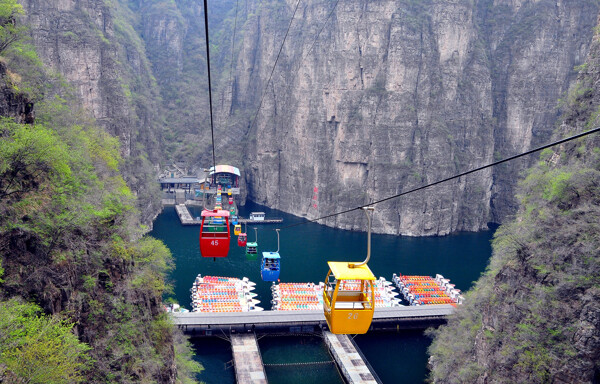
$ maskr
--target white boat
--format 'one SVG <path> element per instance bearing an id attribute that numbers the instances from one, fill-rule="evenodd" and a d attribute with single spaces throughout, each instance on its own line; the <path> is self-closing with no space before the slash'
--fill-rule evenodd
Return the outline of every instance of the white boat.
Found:
<path id="1" fill-rule="evenodd" d="M 254 221 L 264 221 L 265 219 L 265 213 L 263 212 L 251 212 L 249 218 L 249 220 Z"/>

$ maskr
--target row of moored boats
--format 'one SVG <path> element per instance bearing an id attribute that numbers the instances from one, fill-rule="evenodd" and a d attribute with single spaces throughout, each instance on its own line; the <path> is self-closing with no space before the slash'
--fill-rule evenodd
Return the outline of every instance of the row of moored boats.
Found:
<path id="1" fill-rule="evenodd" d="M 324 282 L 318 284 L 310 283 L 285 283 L 273 284 L 271 288 L 273 297 L 272 304 L 273 310 L 285 310 L 289 311 L 298 310 L 323 310 L 323 292 Z M 375 307 L 378 308 L 400 306 L 400 300 L 393 284 L 381 276 L 379 279 L 374 282 L 374 288 Z M 360 290 L 360 281 L 346 280 L 340 289 L 345 290 Z"/>
<path id="2" fill-rule="evenodd" d="M 392 283 L 381 277 L 374 282 L 375 307 L 380 308 L 401 306 L 402 299 L 410 305 L 461 304 L 464 299 L 459 289 L 447 279 L 438 273 L 435 277 L 425 276 L 393 274 Z M 241 279 L 231 277 L 211 276 L 204 276 L 198 275 L 195 280 L 191 289 L 192 311 L 197 312 L 236 312 L 263 311 L 257 304 L 261 302 L 255 299 L 257 295 L 253 291 L 256 285 L 245 277 Z M 283 311 L 312 310 L 323 310 L 323 282 L 317 283 L 275 283 L 271 286 L 272 296 L 272 309 Z M 359 290 L 360 281 L 343 281 L 344 286 L 339 288 L 345 290 Z"/>
<path id="3" fill-rule="evenodd" d="M 460 290 L 455 288 L 455 285 L 450 283 L 450 279 L 446 279 L 442 275 L 436 274 L 435 278 L 428 276 L 404 275 L 398 275 L 394 274 L 392 280 L 396 285 L 407 302 L 411 305 L 415 306 L 420 305 L 443 304 L 461 304 L 464 300 Z"/>
<path id="4" fill-rule="evenodd" d="M 256 305 L 261 302 L 255 299 L 256 295 L 253 291 L 256 285 L 245 277 L 241 279 L 229 277 L 211 276 L 204 276 L 198 275 L 196 278 L 190 291 L 191 293 L 193 312 L 237 312 L 260 311 L 264 309 Z"/>

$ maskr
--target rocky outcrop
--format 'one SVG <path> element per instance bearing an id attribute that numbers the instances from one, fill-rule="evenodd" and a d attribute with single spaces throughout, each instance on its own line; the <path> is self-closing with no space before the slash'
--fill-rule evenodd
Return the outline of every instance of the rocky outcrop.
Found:
<path id="1" fill-rule="evenodd" d="M 5 63 L 0 62 L 0 116 L 13 118 L 18 123 L 31 124 L 35 121 L 34 102 L 30 100 L 24 95 L 16 92 L 12 84 L 13 80 L 9 71 Z"/>
<path id="2" fill-rule="evenodd" d="M 587 53 L 598 8 L 595 2 L 531 1 L 378 1 L 354 0 L 340 3 L 311 51 L 313 39 L 333 4 L 312 2 L 300 5 L 255 125 L 239 124 L 231 129 L 245 138 L 246 159 L 245 170 L 249 199 L 299 215 L 313 218 L 368 203 L 508 156 L 547 141 L 557 119 L 557 101 L 574 79 L 573 67 L 580 64 Z M 488 222 L 501 222 L 516 209 L 512 188 L 526 162 L 488 170 L 412 195 L 378 205 L 374 231 L 407 235 L 441 235 L 460 230 L 486 229 Z M 243 111 L 253 117 L 285 32 L 295 1 L 261 6 L 255 3 L 245 24 L 243 45 L 237 62 L 231 104 L 224 111 Z M 326 224 L 349 229 L 364 228 L 363 216 L 357 213 L 327 219 Z"/>

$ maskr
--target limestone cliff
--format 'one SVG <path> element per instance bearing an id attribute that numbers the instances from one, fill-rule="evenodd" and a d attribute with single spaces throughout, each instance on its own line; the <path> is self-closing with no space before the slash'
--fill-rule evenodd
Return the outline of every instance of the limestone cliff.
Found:
<path id="1" fill-rule="evenodd" d="M 72 0 L 20 0 L 26 15 L 24 22 L 31 27 L 32 40 L 40 56 L 46 65 L 64 77 L 73 87 L 85 108 L 98 123 L 111 134 L 119 138 L 125 163 L 121 166 L 128 184 L 138 197 L 143 222 L 149 222 L 157 210 L 158 199 L 153 166 L 158 164 L 160 157 L 158 143 L 161 135 L 158 115 L 160 98 L 153 87 L 154 82 L 143 45 L 131 26 L 133 15 L 118 3 L 99 0 L 76 1 Z"/>
<path id="2" fill-rule="evenodd" d="M 341 1 L 311 52 L 312 41 L 334 2 L 301 2 L 255 126 L 233 123 L 230 129 L 245 138 L 245 173 L 250 199 L 285 211 L 313 218 L 373 201 L 502 158 L 548 140 L 557 118 L 557 102 L 574 78 L 573 66 L 581 64 L 587 53 L 598 8 L 596 2 L 467 0 L 393 1 Z M 378 232 L 411 235 L 441 235 L 460 230 L 485 229 L 488 222 L 501 222 L 516 210 L 512 191 L 523 162 L 471 175 L 459 181 L 379 205 L 373 229 Z M 253 2 L 243 32 L 243 43 L 236 65 L 231 101 L 224 112 L 253 114 L 267 80 L 296 1 L 261 3 Z M 326 224 L 351 229 L 360 229 L 364 223 L 359 213 L 330 218 Z"/>
<path id="3" fill-rule="evenodd" d="M 217 161 L 241 167 L 249 199 L 298 215 L 313 218 L 366 203 L 467 170 L 545 142 L 556 123 L 558 99 L 567 91 L 589 47 L 598 7 L 596 1 L 504 0 L 386 0 L 378 1 L 356 0 L 340 1 L 317 41 L 315 36 L 336 2 L 301 2 L 255 125 L 251 125 L 296 1 L 227 0 L 208 4 L 214 89 Z M 140 204 L 146 222 L 155 211 L 155 195 L 146 192 L 160 160 L 185 162 L 190 169 L 203 169 L 212 163 L 209 127 L 202 3 L 191 0 L 120 1 L 22 0 L 33 26 L 34 41 L 45 61 L 74 84 L 86 106 L 108 131 L 121 138 L 127 182 L 142 199 Z M 512 193 L 520 171 L 528 165 L 527 160 L 469 176 L 422 193 L 380 204 L 374 225 L 375 231 L 402 235 L 443 235 L 454 231 L 485 229 L 489 221 L 499 223 L 517 210 Z M 359 213 L 330 218 L 326 224 L 349 229 L 361 229 L 365 222 Z"/>

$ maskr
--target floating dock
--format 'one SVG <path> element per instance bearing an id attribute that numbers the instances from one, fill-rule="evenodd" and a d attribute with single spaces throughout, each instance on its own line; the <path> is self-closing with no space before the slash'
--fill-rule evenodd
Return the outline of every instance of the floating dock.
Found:
<path id="1" fill-rule="evenodd" d="M 251 220 L 246 218 L 242 218 L 240 217 L 237 221 L 241 224 L 271 224 L 282 223 L 284 219 L 280 218 L 269 219 L 259 220 Z"/>
<path id="2" fill-rule="evenodd" d="M 185 204 L 176 204 L 175 207 L 178 216 L 182 225 L 186 226 L 189 225 L 201 225 L 201 220 L 197 220 L 191 216 L 190 212 Z M 245 218 L 238 218 L 238 224 L 255 224 L 259 225 L 264 224 L 273 224 L 282 223 L 284 219 L 279 218 L 260 220 L 252 220 Z"/>
<path id="3" fill-rule="evenodd" d="M 247 333 L 245 334 L 231 334 L 231 339 L 236 377 L 237 384 L 267 384 L 266 376 L 256 337 L 254 333 Z"/>
<path id="4" fill-rule="evenodd" d="M 306 310 L 302 311 L 262 311 L 207 313 L 196 312 L 171 314 L 176 325 L 185 332 L 198 336 L 211 336 L 215 332 L 228 332 L 232 330 L 242 333 L 254 331 L 264 333 L 302 333 L 319 332 L 327 327 L 325 318 L 322 310 Z M 446 304 L 447 305 L 403 306 L 387 308 L 376 308 L 370 330 L 424 329 L 430 326 L 437 326 L 446 322 L 446 317 L 455 311 L 455 305 Z"/>
<path id="5" fill-rule="evenodd" d="M 371 384 L 380 384 L 376 374 L 372 372 L 363 357 L 358 351 L 351 339 L 347 335 L 333 334 L 325 330 L 323 334 L 325 342 L 327 345 L 347 383 L 352 384 L 358 383 Z"/>

